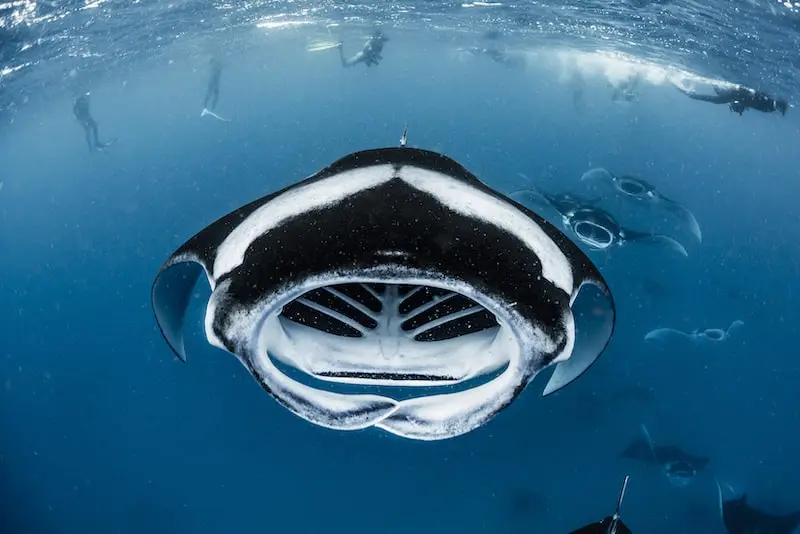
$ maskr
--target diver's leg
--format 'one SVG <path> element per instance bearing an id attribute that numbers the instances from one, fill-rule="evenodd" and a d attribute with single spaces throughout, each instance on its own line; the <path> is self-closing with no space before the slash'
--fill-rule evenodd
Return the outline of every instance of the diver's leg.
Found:
<path id="1" fill-rule="evenodd" d="M 731 100 L 724 95 L 716 94 L 718 95 L 708 95 L 700 94 L 689 92 L 684 92 L 688 97 L 695 100 L 708 102 L 718 104 L 728 103 Z"/>
<path id="2" fill-rule="evenodd" d="M 84 122 L 82 125 L 84 129 L 85 133 L 85 137 L 89 150 L 92 151 L 94 147 L 94 145 L 92 139 L 92 132 L 91 128 L 88 124 Z"/>
<path id="3" fill-rule="evenodd" d="M 98 126 L 96 122 L 92 120 L 91 125 L 92 132 L 94 143 L 94 147 L 101 150 L 105 148 L 107 144 L 100 141 L 99 139 Z"/>

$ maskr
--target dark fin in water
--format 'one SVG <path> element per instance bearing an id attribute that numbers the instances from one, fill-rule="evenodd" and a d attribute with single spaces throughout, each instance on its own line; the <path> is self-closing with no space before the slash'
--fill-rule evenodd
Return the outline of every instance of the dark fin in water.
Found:
<path id="1" fill-rule="evenodd" d="M 725 488 L 734 495 L 726 499 L 719 481 L 717 479 L 720 512 L 725 528 L 729 534 L 750 534 L 756 532 L 760 534 L 792 534 L 800 525 L 800 511 L 791 514 L 781 515 L 773 515 L 759 510 L 748 503 L 746 494 L 736 495 L 730 487 Z"/>
<path id="2" fill-rule="evenodd" d="M 615 328 L 615 305 L 609 289 L 594 266 L 588 264 L 583 267 L 591 272 L 584 273 L 587 280 L 574 295 L 572 305 L 577 327 L 574 347 L 571 357 L 557 365 L 543 392 L 543 396 L 550 395 L 575 381 L 587 371 L 599 357 L 609 342 Z"/>
<path id="3" fill-rule="evenodd" d="M 164 267 L 156 278 L 152 287 L 151 295 L 152 303 L 157 322 L 163 336 L 171 348 L 181 361 L 186 361 L 183 332 L 185 315 L 192 292 L 203 269 L 199 263 L 192 261 L 176 262 Z"/>
<path id="4" fill-rule="evenodd" d="M 570 534 L 632 534 L 630 528 L 625 525 L 620 516 L 620 509 L 626 493 L 630 476 L 626 476 L 623 482 L 620 492 L 615 512 L 613 516 L 608 516 L 602 520 L 585 526 L 577 530 L 571 532 Z"/>
<path id="5" fill-rule="evenodd" d="M 642 461 L 649 464 L 654 464 L 656 461 L 650 443 L 645 438 L 639 437 L 631 442 L 625 450 L 621 453 L 620 457 L 628 459 L 633 459 Z"/>

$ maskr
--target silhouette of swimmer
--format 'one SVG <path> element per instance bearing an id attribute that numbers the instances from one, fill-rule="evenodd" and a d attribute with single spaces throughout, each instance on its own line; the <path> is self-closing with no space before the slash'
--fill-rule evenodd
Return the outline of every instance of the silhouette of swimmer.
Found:
<path id="1" fill-rule="evenodd" d="M 635 102 L 639 100 L 639 84 L 642 78 L 640 74 L 637 74 L 617 84 L 609 83 L 612 88 L 612 101 L 618 101 Z"/>
<path id="2" fill-rule="evenodd" d="M 715 95 L 707 95 L 695 93 L 682 88 L 676 85 L 676 88 L 691 99 L 719 104 L 729 104 L 730 110 L 737 113 L 741 116 L 745 110 L 751 109 L 767 113 L 777 111 L 784 115 L 786 114 L 788 107 L 788 102 L 783 99 L 776 99 L 766 93 L 745 87 L 741 86 L 737 86 L 732 88 L 722 88 L 714 86 Z"/>
<path id="3" fill-rule="evenodd" d="M 376 30 L 363 46 L 362 50 L 350 58 L 345 58 L 343 50 L 343 43 L 339 42 L 337 46 L 341 61 L 343 67 L 350 67 L 362 62 L 369 67 L 374 65 L 378 65 L 383 58 L 381 54 L 385 43 L 389 40 L 380 30 Z"/>
<path id="4" fill-rule="evenodd" d="M 522 54 L 509 51 L 503 47 L 483 47 L 474 46 L 459 50 L 467 52 L 475 56 L 485 56 L 497 63 L 511 67 L 521 67 L 525 65 L 525 58 Z"/>
<path id="5" fill-rule="evenodd" d="M 201 116 L 209 115 L 222 121 L 229 122 L 228 120 L 221 117 L 214 112 L 216 106 L 219 98 L 221 74 L 222 72 L 222 65 L 220 61 L 215 58 L 211 60 L 211 72 L 206 91 Z"/>
<path id="6" fill-rule="evenodd" d="M 73 112 L 79 122 L 84 129 L 86 139 L 90 152 L 96 149 L 101 151 L 114 143 L 114 140 L 104 143 L 98 140 L 98 125 L 91 115 L 90 110 L 90 92 L 86 93 L 77 97 L 74 102 L 73 107 Z"/>

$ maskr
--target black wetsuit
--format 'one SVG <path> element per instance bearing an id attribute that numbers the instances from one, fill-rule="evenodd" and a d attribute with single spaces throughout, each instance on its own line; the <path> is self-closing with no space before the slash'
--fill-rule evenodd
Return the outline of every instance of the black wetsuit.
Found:
<path id="1" fill-rule="evenodd" d="M 338 48 L 342 66 L 349 67 L 362 62 L 369 67 L 378 64 L 383 58 L 381 54 L 385 43 L 389 39 L 379 33 L 375 33 L 365 44 L 361 51 L 349 59 L 344 56 L 342 44 L 340 43 Z"/>
<path id="2" fill-rule="evenodd" d="M 73 112 L 81 125 L 84 128 L 86 140 L 90 151 L 97 149 L 102 150 L 107 147 L 110 143 L 103 143 L 99 141 L 98 134 L 98 125 L 91 115 L 89 107 L 89 94 L 87 93 L 76 98 L 73 105 Z"/>
<path id="3" fill-rule="evenodd" d="M 211 75 L 208 84 L 203 106 L 207 110 L 214 111 L 219 97 L 220 85 L 222 66 L 220 62 L 212 59 L 211 66 Z"/>
<path id="4" fill-rule="evenodd" d="M 786 101 L 780 99 L 776 99 L 765 93 L 744 87 L 739 87 L 724 89 L 718 87 L 714 87 L 715 95 L 706 95 L 690 92 L 680 88 L 679 90 L 694 100 L 709 102 L 717 104 L 729 104 L 730 110 L 741 115 L 747 109 L 752 109 L 763 112 L 770 112 L 779 111 L 785 115 L 788 105 Z"/>
<path id="5" fill-rule="evenodd" d="M 467 50 L 474 55 L 483 55 L 488 57 L 497 63 L 512 67 L 516 67 L 523 66 L 525 61 L 524 57 L 518 54 L 514 55 L 501 48 L 489 48 L 474 47 L 467 49 Z"/>

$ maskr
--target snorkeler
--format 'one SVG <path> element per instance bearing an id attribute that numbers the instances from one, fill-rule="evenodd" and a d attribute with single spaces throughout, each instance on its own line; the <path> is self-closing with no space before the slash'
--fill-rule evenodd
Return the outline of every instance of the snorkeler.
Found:
<path id="1" fill-rule="evenodd" d="M 641 80 L 641 76 L 638 72 L 636 75 L 632 76 L 617 84 L 609 83 L 613 90 L 611 97 L 612 101 L 616 101 L 637 102 L 639 99 L 639 84 Z"/>
<path id="2" fill-rule="evenodd" d="M 714 103 L 715 104 L 729 104 L 730 110 L 737 113 L 741 116 L 745 110 L 752 109 L 767 113 L 776 111 L 780 111 L 782 115 L 785 115 L 788 108 L 788 102 L 783 99 L 776 99 L 763 92 L 752 89 L 742 86 L 738 86 L 731 88 L 722 88 L 714 86 L 715 95 L 705 95 L 692 92 L 675 85 L 676 88 L 691 99 Z"/>
<path id="3" fill-rule="evenodd" d="M 90 92 L 86 93 L 77 97 L 74 102 L 73 107 L 73 112 L 81 125 L 84 128 L 86 140 L 90 151 L 97 149 L 101 151 L 113 144 L 114 140 L 104 143 L 99 141 L 98 136 L 98 125 L 91 115 L 89 107 L 89 103 Z"/>
<path id="4" fill-rule="evenodd" d="M 362 62 L 369 67 L 374 65 L 378 65 L 383 58 L 381 54 L 385 42 L 389 40 L 380 30 L 376 30 L 373 34 L 367 41 L 360 52 L 348 59 L 344 55 L 342 41 L 337 44 L 341 61 L 343 67 L 349 67 Z"/>
<path id="5" fill-rule="evenodd" d="M 495 47 L 480 47 L 476 46 L 462 49 L 458 49 L 462 52 L 466 52 L 475 56 L 485 56 L 497 63 L 505 65 L 509 67 L 521 67 L 525 66 L 525 55 L 518 52 L 509 51 L 505 48 Z"/>
<path id="6" fill-rule="evenodd" d="M 219 97 L 221 73 L 222 73 L 222 65 L 216 58 L 212 58 L 211 63 L 211 74 L 208 83 L 203 105 L 203 109 L 201 113 L 201 117 L 208 115 L 225 122 L 230 122 L 227 120 L 214 113 L 215 108 Z"/>

